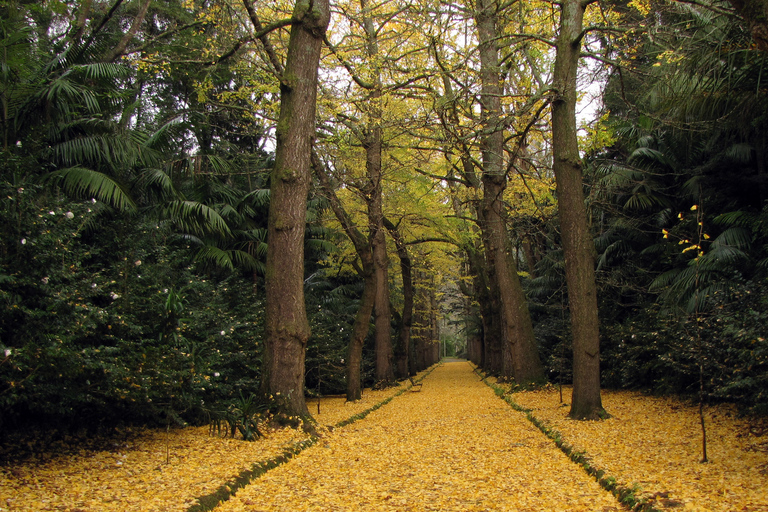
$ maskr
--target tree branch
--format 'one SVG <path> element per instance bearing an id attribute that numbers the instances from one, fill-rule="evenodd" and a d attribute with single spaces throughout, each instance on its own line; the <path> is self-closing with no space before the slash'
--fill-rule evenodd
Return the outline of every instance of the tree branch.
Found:
<path id="1" fill-rule="evenodd" d="M 284 70 L 282 63 L 277 54 L 268 37 L 269 32 L 278 28 L 291 24 L 293 20 L 284 20 L 272 24 L 266 29 L 262 25 L 254 9 L 249 0 L 242 0 L 251 22 L 255 30 L 254 39 L 260 40 L 274 69 L 275 73 L 278 77 L 282 77 Z"/>

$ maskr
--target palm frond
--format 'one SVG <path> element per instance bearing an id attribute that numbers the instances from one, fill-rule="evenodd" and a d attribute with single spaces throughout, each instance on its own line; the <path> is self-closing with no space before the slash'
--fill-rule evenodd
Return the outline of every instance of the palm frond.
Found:
<path id="1" fill-rule="evenodd" d="M 88 80 L 115 80 L 113 79 L 129 76 L 130 72 L 130 69 L 122 64 L 106 62 L 97 62 L 93 63 L 72 65 L 71 70 L 82 73 Z"/>
<path id="2" fill-rule="evenodd" d="M 264 274 L 265 268 L 263 263 L 244 251 L 238 250 L 227 250 L 211 245 L 204 245 L 198 252 L 194 258 L 198 261 L 203 261 L 230 270 L 237 268 L 241 268 L 248 271 Z"/>
<path id="3" fill-rule="evenodd" d="M 269 204 L 270 194 L 270 189 L 257 189 L 245 195 L 242 199 L 243 202 L 248 202 L 258 207 L 262 207 Z"/>
<path id="4" fill-rule="evenodd" d="M 67 193 L 75 197 L 87 199 L 95 198 L 119 210 L 127 210 L 134 209 L 136 205 L 124 186 L 105 174 L 83 167 L 72 167 L 61 169 L 48 174 L 45 180 L 59 186 Z"/>
<path id="5" fill-rule="evenodd" d="M 738 249 L 749 249 L 752 241 L 752 236 L 751 232 L 743 227 L 734 226 L 725 230 L 719 235 L 715 239 L 712 244 L 712 248 L 719 248 L 730 247 Z"/>
<path id="6" fill-rule="evenodd" d="M 642 147 L 642 146 L 635 149 L 630 155 L 628 159 L 628 163 L 634 165 L 645 168 L 650 168 L 659 166 L 666 167 L 670 167 L 670 160 L 660 151 L 647 147 Z"/>
<path id="7" fill-rule="evenodd" d="M 184 196 L 175 186 L 170 176 L 160 169 L 145 169 L 139 176 L 137 183 L 137 187 L 142 190 L 147 190 L 157 194 L 162 199 L 174 199 L 183 200 Z"/>
<path id="8" fill-rule="evenodd" d="M 175 200 L 165 204 L 164 211 L 165 216 L 171 219 L 181 230 L 196 234 L 213 234 L 227 237 L 231 237 L 231 231 L 227 223 L 216 210 L 204 204 L 198 202 L 185 200 Z"/>
<path id="9" fill-rule="evenodd" d="M 658 276 L 650 283 L 649 287 L 649 291 L 659 291 L 668 287 L 677 279 L 684 269 L 680 268 L 674 268 L 662 273 Z"/>

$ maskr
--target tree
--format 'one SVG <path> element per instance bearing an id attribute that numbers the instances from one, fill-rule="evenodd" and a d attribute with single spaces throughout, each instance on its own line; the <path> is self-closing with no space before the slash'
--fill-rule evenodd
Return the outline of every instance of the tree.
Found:
<path id="1" fill-rule="evenodd" d="M 266 297 L 265 357 L 262 387 L 274 396 L 279 396 L 284 412 L 305 417 L 309 415 L 304 396 L 304 365 L 306 344 L 310 334 L 304 301 L 304 238 L 307 198 L 309 192 L 312 144 L 314 133 L 319 60 L 324 35 L 330 20 L 328 0 L 298 0 L 294 9 L 286 65 L 281 77 L 281 105 L 276 134 L 277 140 L 275 163 L 271 180 L 271 197 L 268 230 L 268 244 L 265 281 Z"/>
<path id="2" fill-rule="evenodd" d="M 565 262 L 573 341 L 573 395 L 570 416 L 575 419 L 597 419 L 605 416 L 600 393 L 600 362 L 599 325 L 594 267 L 595 251 L 587 220 L 587 213 L 584 201 L 581 158 L 579 152 L 576 123 L 577 75 L 583 33 L 582 28 L 585 9 L 592 0 L 565 0 L 561 5 L 560 26 L 556 44 L 556 57 L 553 75 L 552 124 L 552 142 L 553 162 L 558 198 L 558 208 Z"/>
<path id="3" fill-rule="evenodd" d="M 502 323 L 502 336 L 504 347 L 511 359 L 511 368 L 505 369 L 520 384 L 544 380 L 544 373 L 539 357 L 530 316 L 512 253 L 506 228 L 503 196 L 507 180 L 503 161 L 504 149 L 504 135 L 501 120 L 501 101 L 502 93 L 497 42 L 497 3 L 491 0 L 483 0 L 477 3 L 475 17 L 479 38 L 479 49 L 481 65 L 481 139 L 483 196 L 481 225 L 491 280 L 492 293 L 499 297 Z"/>
<path id="4" fill-rule="evenodd" d="M 361 375 L 362 355 L 364 343 L 369 330 L 370 320 L 374 306 L 376 285 L 373 255 L 370 239 L 360 232 L 350 215 L 346 211 L 335 190 L 326 169 L 321 161 L 315 156 L 313 160 L 315 173 L 337 219 L 353 244 L 360 263 L 358 272 L 363 279 L 364 283 L 359 305 L 348 344 L 346 363 L 346 401 L 356 401 L 362 397 L 362 382 Z"/>

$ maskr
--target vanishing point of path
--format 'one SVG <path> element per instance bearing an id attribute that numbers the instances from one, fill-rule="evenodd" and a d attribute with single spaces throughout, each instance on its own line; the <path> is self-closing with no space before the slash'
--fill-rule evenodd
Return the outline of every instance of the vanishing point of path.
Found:
<path id="1" fill-rule="evenodd" d="M 616 499 L 580 468 L 574 464 L 521 414 L 499 399 L 466 362 L 449 362 L 438 367 L 424 379 L 422 391 L 406 393 L 357 422 L 329 433 L 316 444 L 285 464 L 254 481 L 215 510 L 224 512 L 243 511 L 513 511 L 608 511 L 621 509 Z"/>

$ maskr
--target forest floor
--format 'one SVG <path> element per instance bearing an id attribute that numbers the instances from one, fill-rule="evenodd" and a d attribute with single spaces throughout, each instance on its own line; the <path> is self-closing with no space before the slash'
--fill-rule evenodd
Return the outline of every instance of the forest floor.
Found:
<path id="1" fill-rule="evenodd" d="M 201 502 L 211 507 L 237 487 L 235 494 L 214 508 L 218 512 L 251 511 L 423 511 L 608 511 L 625 509 L 616 496 L 603 487 L 615 488 L 615 493 L 659 510 L 768 512 L 768 434 L 735 414 L 729 406 L 710 407 L 706 410 L 709 462 L 701 464 L 701 433 L 697 408 L 674 399 L 651 397 L 637 393 L 604 391 L 603 403 L 612 418 L 594 423 L 567 420 L 570 389 L 564 389 L 565 405 L 557 388 L 508 394 L 503 386 L 482 379 L 468 362 L 446 362 L 427 373 L 420 392 L 407 386 L 366 392 L 362 401 L 346 405 L 343 398 L 325 398 L 308 402 L 320 428 L 320 437 L 311 438 L 300 430 L 275 430 L 259 441 L 251 442 L 209 436 L 207 428 L 141 432 L 104 450 L 72 447 L 0 467 L 0 511 L 201 511 Z M 343 427 L 339 423 L 368 412 L 367 416 Z M 388 405 L 369 411 L 389 398 Z M 300 451 L 286 463 L 276 464 Z"/>

